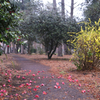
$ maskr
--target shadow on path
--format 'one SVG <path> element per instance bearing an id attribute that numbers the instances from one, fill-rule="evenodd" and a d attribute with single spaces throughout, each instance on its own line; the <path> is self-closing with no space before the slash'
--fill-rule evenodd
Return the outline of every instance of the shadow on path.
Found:
<path id="1" fill-rule="evenodd" d="M 61 77 L 59 77 L 59 78 L 53 75 L 51 75 L 51 73 L 49 71 L 50 67 L 42 65 L 42 64 L 37 63 L 33 61 L 31 61 L 25 58 L 21 57 L 17 55 L 14 55 L 13 57 L 16 62 L 17 60 L 17 62 L 20 66 L 22 70 L 26 70 L 27 71 L 31 70 L 32 72 L 36 74 L 38 73 L 39 74 L 35 76 L 34 81 L 37 83 L 32 83 L 32 87 L 34 88 L 34 86 L 39 86 L 38 89 L 38 91 L 35 91 L 31 90 L 33 91 L 29 98 L 26 100 L 96 100 L 92 98 L 94 97 L 93 96 L 88 94 L 89 93 L 81 93 L 77 88 L 77 86 L 73 86 L 66 82 L 66 80 Z M 43 91 L 44 91 L 48 94 L 45 95 L 45 92 L 43 95 Z M 40 96 L 38 97 L 40 98 L 35 98 L 36 95 Z M 66 84 L 62 84 L 62 82 L 64 83 Z M 40 85 L 43 84 L 43 86 Z"/>

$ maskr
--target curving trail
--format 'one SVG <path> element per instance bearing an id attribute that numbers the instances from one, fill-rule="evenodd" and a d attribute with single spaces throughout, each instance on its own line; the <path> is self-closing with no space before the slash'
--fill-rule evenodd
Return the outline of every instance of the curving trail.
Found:
<path id="1" fill-rule="evenodd" d="M 26 70 L 27 71 L 31 70 L 34 75 L 35 75 L 34 78 L 34 83 L 33 81 L 31 86 L 32 88 L 31 92 L 32 90 L 32 96 L 31 94 L 27 100 L 95 100 L 92 95 L 90 95 L 86 93 L 82 93 L 78 90 L 76 86 L 73 86 L 66 82 L 66 80 L 61 77 L 62 76 L 58 77 L 57 77 L 51 74 L 49 71 L 50 68 L 47 66 L 45 66 L 41 64 L 35 62 L 19 56 L 18 55 L 14 55 L 13 57 L 15 61 L 19 64 L 22 70 Z"/>

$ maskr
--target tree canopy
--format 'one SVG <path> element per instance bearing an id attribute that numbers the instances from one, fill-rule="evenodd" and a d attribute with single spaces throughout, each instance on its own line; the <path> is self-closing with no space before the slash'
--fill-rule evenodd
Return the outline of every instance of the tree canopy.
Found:
<path id="1" fill-rule="evenodd" d="M 86 8 L 84 11 L 84 15 L 87 22 L 88 20 L 89 17 L 93 23 L 96 21 L 98 21 L 100 17 L 100 1 L 98 0 L 90 0 L 91 2 Z"/>

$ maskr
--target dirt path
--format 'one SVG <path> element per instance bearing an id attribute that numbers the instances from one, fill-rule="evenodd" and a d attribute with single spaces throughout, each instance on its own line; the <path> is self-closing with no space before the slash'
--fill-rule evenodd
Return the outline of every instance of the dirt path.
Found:
<path id="1" fill-rule="evenodd" d="M 34 82 L 32 82 L 32 87 L 35 87 L 36 85 L 37 89 L 35 92 L 33 89 L 33 92 L 28 99 L 29 100 L 96 100 L 94 99 L 93 99 L 92 95 L 90 95 L 87 93 L 82 93 L 78 90 L 76 86 L 72 86 L 71 84 L 67 83 L 65 79 L 64 79 L 60 76 L 61 77 L 57 77 L 53 75 L 49 72 L 50 67 L 46 66 L 40 64 L 29 60 L 25 58 L 21 57 L 17 55 L 14 55 L 13 57 L 16 62 L 17 60 L 17 62 L 20 66 L 22 70 L 26 70 L 27 71 L 31 70 L 33 74 L 34 72 L 36 76 L 35 75 Z"/>

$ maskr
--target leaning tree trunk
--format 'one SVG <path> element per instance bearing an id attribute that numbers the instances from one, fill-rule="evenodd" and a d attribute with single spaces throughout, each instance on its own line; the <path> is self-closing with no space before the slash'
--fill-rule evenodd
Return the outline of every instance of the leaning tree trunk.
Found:
<path id="1" fill-rule="evenodd" d="M 51 59 L 52 56 L 55 52 L 58 45 L 58 41 L 54 47 L 53 44 L 53 40 L 50 47 L 50 50 L 48 52 L 48 59 Z"/>

